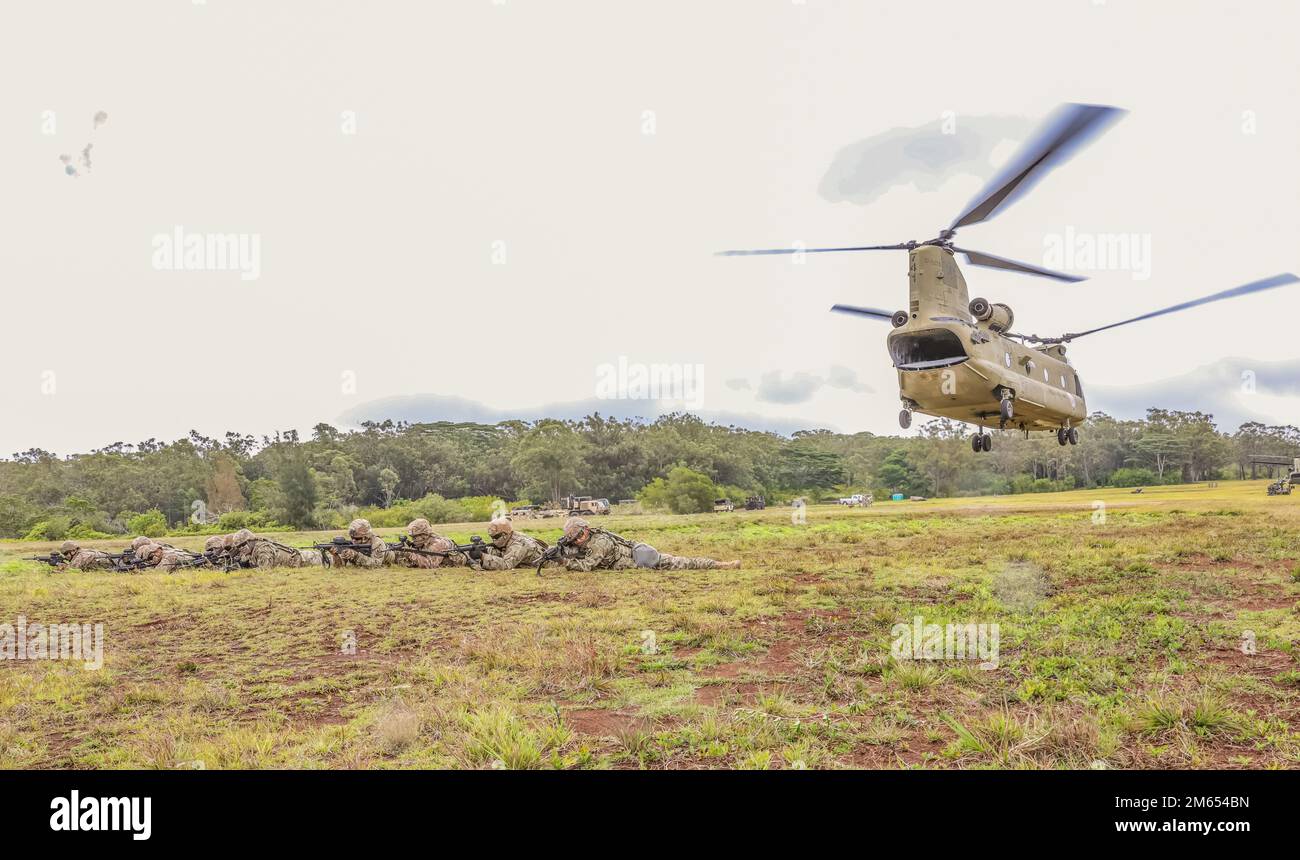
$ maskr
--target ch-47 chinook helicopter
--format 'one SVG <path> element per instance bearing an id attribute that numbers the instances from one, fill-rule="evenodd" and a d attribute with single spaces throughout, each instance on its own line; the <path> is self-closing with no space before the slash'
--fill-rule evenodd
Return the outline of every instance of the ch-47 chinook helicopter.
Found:
<path id="1" fill-rule="evenodd" d="M 1011 307 L 982 298 L 968 299 L 967 285 L 954 257 L 960 252 L 971 265 L 1008 270 L 1074 283 L 1083 278 L 955 246 L 953 239 L 958 229 L 989 219 L 1033 187 L 1045 175 L 1119 118 L 1125 111 L 1107 106 L 1069 104 L 1061 107 L 950 225 L 931 240 L 873 246 L 722 251 L 723 256 L 769 255 L 903 249 L 909 252 L 909 309 L 889 311 L 850 305 L 834 304 L 833 311 L 890 321 L 894 329 L 887 337 L 888 350 L 898 374 L 902 410 L 899 417 L 901 427 L 910 428 L 913 411 L 975 424 L 979 428 L 971 443 L 975 452 L 992 450 L 988 425 L 1022 430 L 1055 432 L 1060 445 L 1079 443 L 1078 425 L 1089 415 L 1079 377 L 1066 355 L 1066 344 L 1079 337 L 1201 305 L 1298 282 L 1296 275 L 1281 274 L 1118 322 L 1051 338 L 1012 332 L 1014 317 Z"/>

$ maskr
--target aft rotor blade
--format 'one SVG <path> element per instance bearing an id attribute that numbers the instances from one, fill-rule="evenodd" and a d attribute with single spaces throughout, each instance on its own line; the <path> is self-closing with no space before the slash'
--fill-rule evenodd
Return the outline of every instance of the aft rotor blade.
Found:
<path id="1" fill-rule="evenodd" d="M 885 320 L 889 320 L 894 315 L 890 312 L 878 309 L 855 306 L 837 304 L 832 306 L 831 311 L 849 314 L 879 318 Z"/>
<path id="2" fill-rule="evenodd" d="M 893 250 L 908 249 L 914 246 L 910 244 L 894 244 L 890 245 L 848 247 L 826 248 L 789 248 L 745 250 L 731 250 L 716 252 L 717 256 L 784 255 L 803 253 L 821 253 L 878 250 Z"/>
<path id="3" fill-rule="evenodd" d="M 1129 319 L 1081 332 L 1067 334 L 1057 340 L 1065 341 L 1136 322 L 1184 310 L 1202 305 L 1300 282 L 1296 275 L 1289 273 L 1282 273 L 1269 278 L 1253 282 L 1214 294 L 1151 312 Z"/>
<path id="4" fill-rule="evenodd" d="M 1127 112 L 1115 107 L 1097 105 L 1067 104 L 1059 108 L 1021 148 L 1012 159 L 976 197 L 952 224 L 952 230 L 992 218 L 1002 207 L 1009 205 L 1032 188 L 1052 169 L 1067 161 L 1071 156 Z"/>
<path id="5" fill-rule="evenodd" d="M 964 254 L 968 262 L 973 265 L 1010 270 L 1054 279 L 1072 283 L 1087 279 L 1082 276 L 1071 275 L 976 251 L 954 247 L 952 251 Z"/>

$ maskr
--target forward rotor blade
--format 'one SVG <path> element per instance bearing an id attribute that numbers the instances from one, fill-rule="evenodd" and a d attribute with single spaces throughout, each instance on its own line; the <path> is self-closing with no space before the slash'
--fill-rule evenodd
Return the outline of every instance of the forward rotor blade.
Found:
<path id="1" fill-rule="evenodd" d="M 831 311 L 855 315 L 865 316 L 889 320 L 892 318 L 893 314 L 884 310 L 839 304 L 832 306 Z"/>
<path id="2" fill-rule="evenodd" d="M 1097 105 L 1065 104 L 1021 147 L 1013 158 L 952 223 L 952 230 L 989 219 L 1001 208 L 1010 204 L 1032 188 L 1052 169 L 1063 163 L 1125 113 L 1123 109 Z"/>
<path id="3" fill-rule="evenodd" d="M 893 250 L 908 249 L 913 246 L 909 244 L 893 244 L 891 245 L 848 247 L 828 248 L 792 248 L 745 250 L 731 250 L 716 252 L 716 256 L 786 255 L 800 253 L 822 253 L 852 251 L 885 250 Z"/>
<path id="4" fill-rule="evenodd" d="M 1260 280 L 1207 296 L 1144 314 L 1133 318 L 1077 333 L 1069 333 L 1054 341 L 1067 342 L 1076 338 L 1136 322 L 1219 301 L 1279 287 L 1289 284 L 1300 282 L 1300 278 L 1290 273 L 1282 273 L 1269 278 Z"/>
<path id="5" fill-rule="evenodd" d="M 1010 270 L 1054 279 L 1072 283 L 1082 281 L 1085 277 L 1066 274 L 972 250 L 954 247 L 952 251 L 964 254 L 968 262 L 973 265 Z"/>

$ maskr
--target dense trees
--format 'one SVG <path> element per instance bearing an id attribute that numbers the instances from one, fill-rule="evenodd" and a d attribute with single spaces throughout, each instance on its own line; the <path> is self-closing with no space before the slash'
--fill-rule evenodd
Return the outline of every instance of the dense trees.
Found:
<path id="1" fill-rule="evenodd" d="M 1083 429 L 1081 445 L 1061 447 L 1050 433 L 1024 440 L 1011 433 L 998 436 L 991 454 L 973 454 L 965 426 L 944 420 L 927 422 L 917 436 L 906 438 L 810 430 L 788 437 L 708 424 L 691 415 L 673 414 L 648 424 L 593 415 L 579 421 L 504 422 L 500 424 L 374 422 L 350 433 L 319 423 L 307 441 L 291 431 L 260 439 L 231 432 L 218 440 L 195 433 L 174 442 L 117 443 L 89 453 L 62 457 L 35 448 L 0 462 L 0 536 L 60 538 L 139 531 L 132 523 L 186 528 L 196 510 L 222 516 L 222 526 L 341 525 L 359 512 L 390 525 L 414 513 L 435 518 L 482 518 L 494 499 L 544 501 L 571 493 L 619 500 L 639 496 L 649 505 L 680 511 L 707 509 L 715 494 L 739 500 L 756 493 L 778 503 L 799 496 L 814 499 L 855 491 L 933 495 L 1021 492 L 1103 484 L 1132 485 L 1248 476 L 1250 454 L 1300 456 L 1300 428 L 1247 424 L 1231 435 L 1218 432 L 1209 414 L 1152 409 L 1145 420 L 1122 421 L 1097 413 Z"/>

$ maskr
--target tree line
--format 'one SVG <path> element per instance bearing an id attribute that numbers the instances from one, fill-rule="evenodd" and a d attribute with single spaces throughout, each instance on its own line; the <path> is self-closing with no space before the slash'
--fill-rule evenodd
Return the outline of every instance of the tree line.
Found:
<path id="1" fill-rule="evenodd" d="M 85 454 L 61 456 L 35 448 L 0 461 L 0 537 L 56 540 L 132 533 L 203 532 L 238 528 L 339 527 L 356 515 L 368 516 L 376 526 L 401 525 L 418 514 L 439 522 L 485 520 L 497 501 L 542 503 L 572 494 L 642 502 L 644 507 L 682 512 L 706 510 L 716 495 L 738 501 L 757 494 L 776 504 L 799 498 L 813 501 L 854 492 L 932 496 L 1001 494 L 1098 486 L 1134 486 L 1248 476 L 1251 454 L 1300 457 L 1300 429 L 1247 423 L 1233 433 L 1219 432 L 1210 414 L 1151 409 L 1143 420 L 1120 420 L 1097 412 L 1083 428 L 1079 446 L 1059 446 L 1053 434 L 999 435 L 990 454 L 972 453 L 965 425 L 943 419 L 927 422 L 914 437 L 803 431 L 787 436 L 707 423 L 681 412 L 649 422 L 589 416 L 579 421 L 507 421 L 498 424 L 371 422 L 349 432 L 318 423 L 307 440 L 293 430 L 259 438 L 232 432 L 216 439 L 196 433 L 172 442 L 117 443 Z"/>

